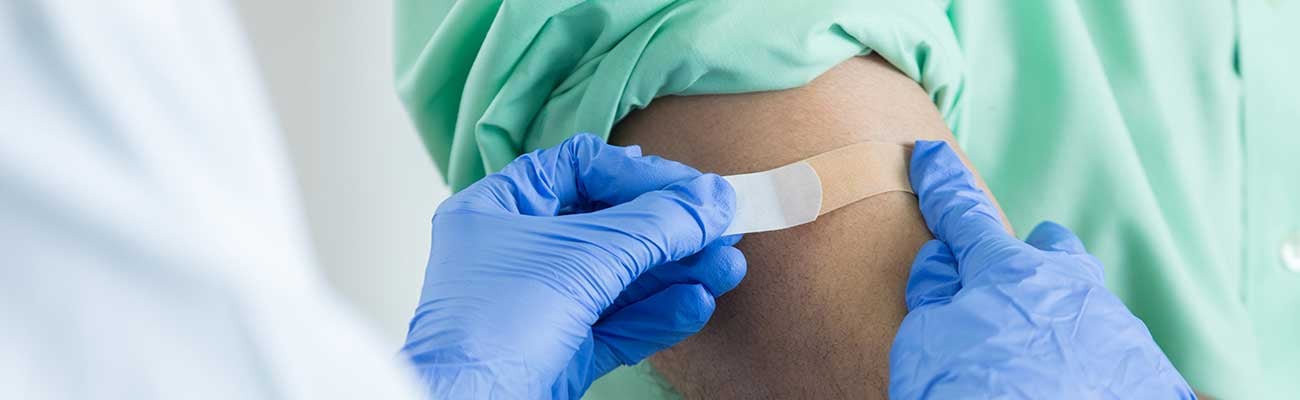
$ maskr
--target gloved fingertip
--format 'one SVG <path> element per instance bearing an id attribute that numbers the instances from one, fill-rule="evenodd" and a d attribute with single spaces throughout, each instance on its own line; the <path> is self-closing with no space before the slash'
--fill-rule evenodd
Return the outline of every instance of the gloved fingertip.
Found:
<path id="1" fill-rule="evenodd" d="M 609 316 L 593 327 L 593 332 L 599 340 L 609 344 L 615 351 L 623 355 L 626 363 L 634 363 L 658 351 L 671 346 L 702 329 L 711 317 L 716 307 L 715 299 L 701 284 L 676 284 L 666 288 Z"/>
<path id="2" fill-rule="evenodd" d="M 677 310 L 674 314 L 674 326 L 678 327 L 679 331 L 692 333 L 697 332 L 707 323 L 716 307 L 715 297 L 701 284 L 681 284 L 672 286 L 665 290 L 664 297 L 678 299 L 676 306 Z"/>
<path id="3" fill-rule="evenodd" d="M 955 154 L 945 141 L 939 141 L 917 140 L 914 145 L 909 166 L 909 173 L 914 176 L 919 172 L 923 172 L 928 169 L 939 167 L 950 167 L 953 160 Z"/>
<path id="4" fill-rule="evenodd" d="M 637 158 L 642 156 L 642 148 L 638 145 L 634 145 L 621 146 L 608 143 L 604 137 L 587 132 L 577 134 L 574 138 L 580 141 L 582 146 L 587 147 L 604 152 L 609 151 L 627 158 Z"/>
<path id="5" fill-rule="evenodd" d="M 1051 221 L 1043 221 L 1034 228 L 1025 240 L 1027 244 L 1044 251 L 1059 251 L 1074 255 L 1087 254 L 1086 249 L 1082 242 L 1071 230 L 1066 227 Z"/>
<path id="6" fill-rule="evenodd" d="M 586 147 L 598 147 L 605 144 L 605 141 L 600 137 L 589 132 L 580 132 L 567 139 L 566 142 L 570 142 L 577 146 Z"/>
<path id="7" fill-rule="evenodd" d="M 905 300 L 909 311 L 928 304 L 946 302 L 960 290 L 960 276 L 957 269 L 957 262 L 949 247 L 944 242 L 937 240 L 930 240 L 924 244 L 918 252 L 911 269 L 905 293 Z"/>
<path id="8" fill-rule="evenodd" d="M 707 260 L 701 260 L 708 263 L 698 264 L 692 268 L 709 268 L 712 272 L 707 274 L 709 278 L 704 283 L 710 294 L 715 297 L 719 297 L 735 288 L 743 279 L 747 273 L 747 260 L 739 249 L 729 246 L 719 246 L 717 247 L 710 247 L 707 251 L 709 255 Z"/>
<path id="9" fill-rule="evenodd" d="M 987 251 L 1020 242 L 1005 231 L 1000 214 L 986 193 L 977 185 L 974 175 L 965 165 L 957 154 L 945 141 L 917 141 L 909 168 L 911 185 L 918 198 L 919 208 L 927 226 L 936 239 L 942 240 L 961 258 L 985 256 Z"/>
<path id="10" fill-rule="evenodd" d="M 557 162 L 572 165 L 578 165 L 580 160 L 589 160 L 594 159 L 603 148 L 608 145 L 600 138 L 589 133 L 579 133 L 565 140 L 558 148 L 563 149 L 562 156 Z"/>
<path id="11" fill-rule="evenodd" d="M 718 190 L 717 197 L 719 206 L 724 210 L 727 221 L 728 226 L 734 216 L 736 206 L 736 194 L 734 189 L 727 180 L 716 174 L 710 173 L 706 174 Z M 724 225 L 723 229 L 727 228 Z"/>
<path id="12" fill-rule="evenodd" d="M 915 156 L 915 152 L 920 152 L 924 153 L 938 147 L 946 146 L 946 142 L 942 140 L 929 140 L 919 139 L 914 142 L 912 147 L 914 152 L 914 158 Z"/>
<path id="13" fill-rule="evenodd" d="M 718 239 L 730 224 L 735 212 L 735 195 L 734 190 L 727 181 L 717 174 L 709 173 L 669 186 L 666 190 L 676 193 L 680 199 L 685 200 L 681 203 L 696 219 L 703 233 L 703 239 L 701 247 Z"/>
<path id="14" fill-rule="evenodd" d="M 979 206 L 988 205 L 989 202 L 982 190 L 977 186 L 972 173 L 965 166 L 958 155 L 944 141 L 917 141 L 909 165 L 909 178 L 920 203 L 922 213 L 932 231 L 941 230 L 942 214 L 955 206 L 970 203 Z"/>
<path id="15" fill-rule="evenodd" d="M 635 157 L 642 157 L 643 153 L 642 148 L 638 145 L 632 144 L 634 145 L 629 145 L 624 147 L 624 148 L 628 155 Z"/>
<path id="16" fill-rule="evenodd" d="M 700 178 L 709 182 L 715 192 L 715 198 L 718 204 L 724 211 L 729 220 L 734 213 L 736 202 L 736 194 L 734 189 L 728 181 L 717 174 L 713 173 L 705 173 Z"/>
<path id="17" fill-rule="evenodd" d="M 747 261 L 742 252 L 735 247 L 719 245 L 715 243 L 697 253 L 677 261 L 654 266 L 636 278 L 616 299 L 614 305 L 606 309 L 602 317 L 618 310 L 633 302 L 639 301 L 672 285 L 683 284 L 701 284 L 714 297 L 720 296 L 735 288 L 744 278 L 747 272 Z"/>
<path id="18" fill-rule="evenodd" d="M 1101 261 L 1091 254 L 1084 253 L 1073 255 L 1076 257 L 1083 257 L 1086 259 L 1081 263 L 1086 269 L 1087 267 L 1088 277 L 1096 284 L 1105 285 L 1105 275 L 1104 266 Z"/>
<path id="19" fill-rule="evenodd" d="M 739 243 L 743 239 L 744 235 L 742 234 L 734 234 L 736 235 L 731 235 L 720 237 L 716 243 L 722 246 L 733 246 Z"/>

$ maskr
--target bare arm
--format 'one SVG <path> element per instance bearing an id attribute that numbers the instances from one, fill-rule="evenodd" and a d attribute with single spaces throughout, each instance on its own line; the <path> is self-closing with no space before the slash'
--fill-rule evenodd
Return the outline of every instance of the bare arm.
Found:
<path id="1" fill-rule="evenodd" d="M 748 277 L 736 290 L 720 299 L 715 315 L 703 332 L 652 358 L 652 362 L 686 398 L 886 398 L 888 380 L 888 355 L 895 331 L 905 313 L 903 295 L 908 268 L 917 250 L 930 236 L 917 209 L 914 195 L 888 192 L 847 206 L 806 225 L 781 231 L 747 235 L 739 246 L 750 262 Z M 768 169 L 854 143 L 869 141 L 910 143 L 918 139 L 952 140 L 951 134 L 925 92 L 918 85 L 878 57 L 857 57 L 843 63 L 804 87 L 783 91 L 730 95 L 668 97 L 655 100 L 648 108 L 634 113 L 617 126 L 611 141 L 620 144 L 640 144 L 646 152 L 675 159 L 709 172 L 732 174 Z"/>

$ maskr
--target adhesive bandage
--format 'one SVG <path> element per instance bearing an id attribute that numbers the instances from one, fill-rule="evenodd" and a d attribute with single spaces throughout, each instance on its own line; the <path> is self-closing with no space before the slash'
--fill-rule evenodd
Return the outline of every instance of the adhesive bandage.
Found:
<path id="1" fill-rule="evenodd" d="M 864 142 L 840 148 L 780 167 L 762 172 L 724 176 L 735 189 L 737 208 L 732 223 L 723 235 L 728 235 L 784 229 L 813 221 L 819 216 L 857 201 L 887 192 L 912 192 L 907 172 L 911 149 L 903 145 L 879 142 Z"/>

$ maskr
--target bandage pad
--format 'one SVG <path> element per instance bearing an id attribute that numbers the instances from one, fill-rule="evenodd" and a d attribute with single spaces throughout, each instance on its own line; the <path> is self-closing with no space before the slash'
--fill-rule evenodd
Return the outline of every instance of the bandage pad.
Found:
<path id="1" fill-rule="evenodd" d="M 910 147 L 893 143 L 875 142 L 864 142 L 837 149 L 771 170 L 753 173 L 725 176 L 736 192 L 737 208 L 732 223 L 723 235 L 728 235 L 776 230 L 811 222 L 820 216 L 857 201 L 888 192 L 912 192 L 908 174 L 908 163 L 911 152 Z"/>

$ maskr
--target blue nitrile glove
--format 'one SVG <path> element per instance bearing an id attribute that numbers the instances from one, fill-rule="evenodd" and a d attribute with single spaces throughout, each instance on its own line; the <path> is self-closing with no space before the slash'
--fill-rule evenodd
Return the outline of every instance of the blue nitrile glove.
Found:
<path id="1" fill-rule="evenodd" d="M 734 191 L 723 179 L 662 158 L 641 155 L 638 147 L 612 147 L 589 135 L 579 135 L 558 146 L 523 155 L 500 172 L 491 175 L 444 201 L 433 218 L 431 252 L 419 307 L 411 323 L 404 350 L 436 398 L 461 399 L 504 398 L 578 398 L 595 379 L 620 365 L 632 364 L 697 332 L 714 312 L 714 298 L 735 287 L 745 273 L 745 259 L 732 245 L 739 237 L 718 238 L 733 218 Z"/>
<path id="2" fill-rule="evenodd" d="M 1145 325 L 1104 287 L 1102 265 L 1070 230 L 1048 221 L 1038 225 L 1023 243 L 1007 233 L 996 210 L 951 148 L 943 142 L 917 141 L 911 161 L 910 178 L 927 225 L 936 239 L 925 244 L 914 261 L 906 292 L 907 314 L 896 336 L 890 356 L 891 399 L 939 398 L 1076 398 L 1099 399 L 1123 398 L 1146 399 L 1194 398 L 1194 394 L 1151 337 Z"/>

